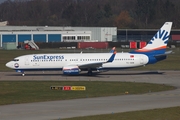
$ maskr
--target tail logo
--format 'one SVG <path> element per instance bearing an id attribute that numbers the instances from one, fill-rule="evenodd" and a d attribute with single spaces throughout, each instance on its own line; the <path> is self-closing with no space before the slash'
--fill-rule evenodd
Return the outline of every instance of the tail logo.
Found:
<path id="1" fill-rule="evenodd" d="M 157 32 L 149 42 L 146 46 L 141 49 L 135 50 L 135 52 L 145 52 L 156 51 L 160 51 L 159 54 L 160 52 L 164 53 L 167 46 L 168 40 L 169 38 L 172 25 L 172 22 L 166 22 Z"/>
<path id="2" fill-rule="evenodd" d="M 157 39 L 165 41 L 164 42 L 164 44 L 167 44 L 169 36 L 168 32 L 164 30 L 161 31 L 160 29 L 151 40 L 149 43 L 149 44 L 153 44 L 151 43 L 155 42 L 153 41 Z"/>

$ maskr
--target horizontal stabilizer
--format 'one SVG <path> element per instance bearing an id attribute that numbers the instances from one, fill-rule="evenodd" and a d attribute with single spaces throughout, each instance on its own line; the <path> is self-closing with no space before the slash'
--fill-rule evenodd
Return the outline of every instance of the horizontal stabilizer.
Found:
<path id="1" fill-rule="evenodd" d="M 153 56 L 155 57 L 166 56 L 167 55 L 171 53 L 172 53 L 172 51 L 168 51 L 163 54 L 159 54 Z"/>
<path id="2" fill-rule="evenodd" d="M 165 52 L 166 55 L 172 53 L 172 50 Z"/>

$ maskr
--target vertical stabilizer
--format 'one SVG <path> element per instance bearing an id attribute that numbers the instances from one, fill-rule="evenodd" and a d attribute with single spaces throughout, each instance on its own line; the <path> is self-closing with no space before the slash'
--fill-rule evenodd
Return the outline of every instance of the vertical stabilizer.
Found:
<path id="1" fill-rule="evenodd" d="M 148 52 L 153 51 L 164 50 L 166 49 L 169 38 L 172 25 L 172 22 L 165 22 L 165 23 L 160 29 L 149 42 L 146 46 L 141 49 L 136 50 L 133 52 Z"/>

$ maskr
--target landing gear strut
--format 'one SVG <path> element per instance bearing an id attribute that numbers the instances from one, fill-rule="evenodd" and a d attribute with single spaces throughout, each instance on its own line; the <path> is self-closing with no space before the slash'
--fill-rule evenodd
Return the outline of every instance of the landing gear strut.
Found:
<path id="1" fill-rule="evenodd" d="M 15 71 L 21 73 L 22 76 L 25 76 L 25 72 L 22 70 L 17 70 Z"/>
<path id="2" fill-rule="evenodd" d="M 25 74 L 26 73 L 22 72 L 22 76 L 25 76 Z"/>
<path id="3" fill-rule="evenodd" d="M 92 71 L 90 67 L 88 70 L 88 73 L 86 73 L 90 76 L 92 76 Z"/>

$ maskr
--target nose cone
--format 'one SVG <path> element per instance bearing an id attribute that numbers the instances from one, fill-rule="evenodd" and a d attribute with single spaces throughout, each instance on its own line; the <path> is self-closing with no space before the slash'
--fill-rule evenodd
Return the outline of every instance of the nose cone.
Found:
<path id="1" fill-rule="evenodd" d="M 13 66 L 12 62 L 8 62 L 7 64 L 6 62 L 6 67 L 11 68 L 13 68 Z"/>

